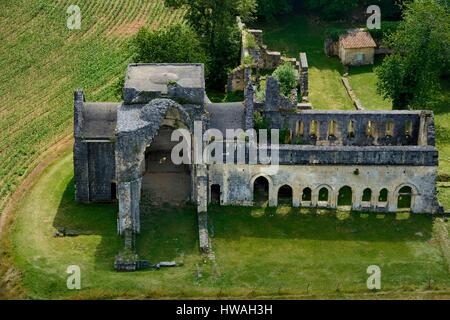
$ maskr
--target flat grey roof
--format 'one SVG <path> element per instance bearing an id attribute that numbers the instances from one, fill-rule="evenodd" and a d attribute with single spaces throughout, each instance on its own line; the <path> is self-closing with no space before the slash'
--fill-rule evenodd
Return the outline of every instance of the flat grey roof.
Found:
<path id="1" fill-rule="evenodd" d="M 242 102 L 237 102 L 233 103 L 213 103 L 206 106 L 207 111 L 210 113 L 210 128 L 220 130 L 225 136 L 226 132 L 226 129 L 245 129 L 245 110 L 244 106 Z"/>
<path id="2" fill-rule="evenodd" d="M 100 103 L 84 103 L 82 112 L 83 116 L 83 122 L 81 130 L 82 137 L 86 139 L 108 139 L 114 137 L 117 121 L 117 109 L 121 103 L 115 102 L 116 103 L 105 102 Z"/>
<path id="3" fill-rule="evenodd" d="M 149 92 L 156 92 L 167 93 L 167 85 L 169 81 L 174 81 L 181 86 L 185 88 L 205 88 L 204 77 L 204 69 L 203 64 L 171 64 L 161 63 L 159 64 L 130 64 L 128 67 L 125 83 L 125 88 L 133 88 L 138 91 Z"/>

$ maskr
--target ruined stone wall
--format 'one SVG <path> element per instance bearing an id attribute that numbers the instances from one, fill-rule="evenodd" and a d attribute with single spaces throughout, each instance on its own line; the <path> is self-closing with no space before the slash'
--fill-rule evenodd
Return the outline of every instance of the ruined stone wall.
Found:
<path id="1" fill-rule="evenodd" d="M 75 195 L 76 200 L 80 202 L 97 202 L 110 201 L 116 196 L 111 194 L 112 189 L 111 185 L 115 179 L 115 149 L 114 142 L 107 139 L 95 140 L 88 140 L 83 135 L 82 130 L 85 120 L 83 117 L 83 111 L 85 100 L 82 90 L 77 90 L 74 94 L 74 146 L 73 150 L 74 164 L 74 173 Z"/>
<path id="2" fill-rule="evenodd" d="M 426 145 L 434 145 L 434 133 L 433 116 L 431 112 L 401 111 L 386 112 L 376 111 L 322 111 L 282 112 L 274 111 L 276 103 L 266 99 L 266 105 L 264 114 L 270 121 L 270 128 L 288 128 L 292 135 L 292 143 L 308 145 L 353 145 L 357 146 L 380 145 L 418 145 L 419 133 L 426 133 Z M 426 124 L 420 131 L 421 117 L 423 117 Z"/>
<path id="3" fill-rule="evenodd" d="M 309 165 L 303 166 L 281 165 L 277 173 L 266 174 L 274 169 L 263 165 L 211 165 L 209 169 L 209 191 L 214 183 L 220 185 L 221 195 L 221 205 L 253 205 L 253 195 L 254 181 L 261 176 L 265 176 L 269 183 L 269 206 L 278 206 L 278 189 L 287 184 L 293 189 L 293 206 L 336 208 L 339 191 L 344 185 L 352 188 L 352 209 L 357 210 L 380 211 L 396 212 L 398 195 L 401 187 L 408 186 L 413 189 L 412 204 L 412 212 L 418 213 L 427 212 L 434 212 L 437 208 L 435 181 L 436 173 L 436 167 L 426 166 L 368 166 L 364 165 L 344 166 L 331 166 Z M 325 187 L 329 192 L 328 201 L 318 201 L 319 190 Z M 362 202 L 363 189 L 370 188 L 372 192 L 371 202 Z M 302 201 L 302 193 L 305 188 L 309 188 L 313 191 L 311 201 Z M 388 202 L 379 202 L 379 192 L 386 187 L 388 191 Z"/>
<path id="4" fill-rule="evenodd" d="M 86 142 L 88 154 L 88 165 L 89 187 L 89 200 L 94 202 L 97 201 L 110 201 L 116 196 L 111 194 L 111 185 L 115 179 L 115 147 L 113 143 L 105 142 Z"/>

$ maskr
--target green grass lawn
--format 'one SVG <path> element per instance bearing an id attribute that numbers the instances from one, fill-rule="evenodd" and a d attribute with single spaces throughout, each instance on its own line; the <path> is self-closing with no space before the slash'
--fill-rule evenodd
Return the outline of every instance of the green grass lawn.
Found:
<path id="1" fill-rule="evenodd" d="M 142 231 L 137 240 L 138 253 L 143 258 L 154 262 L 175 260 L 183 266 L 158 271 L 149 270 L 132 273 L 118 273 L 113 270 L 114 256 L 123 248 L 123 241 L 116 233 L 116 205 L 108 204 L 83 205 L 74 202 L 72 155 L 69 151 L 57 161 L 50 165 L 36 181 L 14 212 L 15 222 L 1 246 L 2 257 L 9 257 L 21 276 L 21 284 L 28 298 L 95 298 L 222 297 L 342 297 L 353 293 L 355 297 L 375 297 L 366 287 L 368 265 L 379 265 L 382 273 L 382 297 L 419 297 L 425 289 L 428 295 L 438 294 L 435 290 L 450 290 L 450 280 L 447 263 L 442 253 L 440 243 L 434 236 L 433 219 L 426 215 L 345 213 L 286 208 L 211 207 L 209 211 L 209 226 L 214 255 L 212 260 L 200 254 L 198 248 L 196 214 L 194 208 L 179 210 L 171 208 L 160 208 L 142 216 Z M 80 265 L 82 290 L 73 292 L 66 288 L 66 268 L 70 265 Z M 53 233 L 61 226 L 80 232 L 76 237 L 54 238 Z M 9 270 L 4 264 L 2 272 Z"/>
<path id="2" fill-rule="evenodd" d="M 377 60 L 375 66 L 366 66 L 354 67 L 350 68 L 349 73 L 349 80 L 353 90 L 356 95 L 360 100 L 364 108 L 368 110 L 392 110 L 392 101 L 383 99 L 381 95 L 377 93 L 376 89 L 377 77 L 374 72 L 374 68 L 382 61 Z"/>
<path id="3" fill-rule="evenodd" d="M 273 23 L 260 25 L 257 27 L 262 28 L 264 41 L 270 50 L 277 50 L 292 57 L 298 58 L 300 52 L 307 52 L 309 68 L 309 95 L 310 101 L 315 109 L 345 109 L 350 110 L 354 109 L 353 105 L 342 83 L 341 78 L 343 71 L 343 66 L 337 58 L 328 58 L 324 52 L 324 35 L 327 28 L 332 25 L 317 22 L 313 22 L 303 16 L 290 16 Z"/>

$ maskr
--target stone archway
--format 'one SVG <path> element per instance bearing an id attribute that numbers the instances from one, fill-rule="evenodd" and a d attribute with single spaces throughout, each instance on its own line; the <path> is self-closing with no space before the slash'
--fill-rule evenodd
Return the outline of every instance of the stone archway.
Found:
<path id="1" fill-rule="evenodd" d="M 278 205 L 287 205 L 292 206 L 293 204 L 293 190 L 291 186 L 287 185 L 282 185 L 278 190 L 278 199 L 277 201 Z"/>
<path id="2" fill-rule="evenodd" d="M 168 125 L 164 125 L 159 128 L 158 134 L 154 138 L 150 146 L 145 149 L 145 166 L 142 176 L 142 180 L 141 201 L 143 205 L 162 205 L 166 203 L 173 205 L 182 205 L 188 202 L 191 196 L 191 177 L 189 165 L 185 164 L 178 165 L 174 164 L 171 158 L 171 153 L 173 148 L 178 142 L 171 141 L 172 132 L 177 129 Z"/>
<path id="3" fill-rule="evenodd" d="M 154 99 L 143 107 L 136 108 L 128 106 L 121 106 L 118 111 L 119 124 L 116 135 L 116 174 L 118 182 L 119 215 L 118 224 L 118 231 L 121 235 L 127 230 L 137 233 L 140 233 L 140 211 L 141 193 L 147 191 L 146 184 L 151 184 L 153 189 L 157 188 L 159 182 L 156 176 L 151 177 L 143 184 L 147 174 L 176 173 L 173 167 L 166 163 L 159 167 L 151 164 L 163 162 L 169 157 L 163 154 L 171 148 L 169 133 L 177 128 L 187 129 L 187 133 L 193 131 L 193 123 L 183 106 L 170 99 Z M 190 178 L 189 181 L 193 184 L 194 179 Z M 182 171 L 186 173 L 185 167 Z"/>
<path id="4" fill-rule="evenodd" d="M 258 206 L 267 206 L 269 201 L 270 189 L 270 185 L 269 181 L 266 177 L 262 176 L 260 176 L 254 180 L 253 185 L 253 196 L 254 204 Z"/>

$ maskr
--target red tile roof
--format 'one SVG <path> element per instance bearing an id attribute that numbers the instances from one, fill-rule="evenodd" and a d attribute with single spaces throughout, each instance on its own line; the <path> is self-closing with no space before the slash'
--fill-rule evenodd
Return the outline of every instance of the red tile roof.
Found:
<path id="1" fill-rule="evenodd" d="M 342 43 L 343 47 L 347 49 L 358 48 L 374 48 L 378 46 L 376 44 L 369 32 L 363 31 L 357 31 L 355 32 L 349 32 L 348 34 L 340 36 L 340 42 Z"/>

